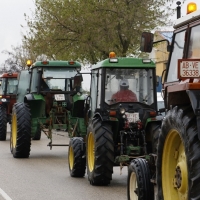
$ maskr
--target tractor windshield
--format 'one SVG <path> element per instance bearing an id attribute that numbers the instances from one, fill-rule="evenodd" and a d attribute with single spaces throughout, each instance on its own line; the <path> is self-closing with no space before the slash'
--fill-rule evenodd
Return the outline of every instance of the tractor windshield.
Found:
<path id="1" fill-rule="evenodd" d="M 153 73 L 152 69 L 106 69 L 105 91 L 105 102 L 109 104 L 112 104 L 118 102 L 138 102 L 145 103 L 149 105 L 150 105 L 155 102 L 154 101 Z"/>
<path id="2" fill-rule="evenodd" d="M 17 78 L 2 78 L 1 85 L 1 94 L 16 94 L 17 92 L 17 88 L 18 82 Z"/>
<path id="3" fill-rule="evenodd" d="M 48 86 L 49 89 L 52 90 L 56 90 L 69 91 L 70 89 L 70 84 L 69 86 L 70 80 L 71 78 L 75 77 L 76 73 L 77 75 L 77 70 L 76 72 L 75 68 L 70 69 L 68 68 L 48 68 L 43 70 L 43 79 Z"/>

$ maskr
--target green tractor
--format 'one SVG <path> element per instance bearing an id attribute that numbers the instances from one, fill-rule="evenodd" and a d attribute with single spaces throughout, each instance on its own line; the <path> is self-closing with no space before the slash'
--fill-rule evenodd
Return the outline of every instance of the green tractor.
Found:
<path id="1" fill-rule="evenodd" d="M 144 158 L 153 159 L 157 148 L 157 140 L 163 117 L 157 109 L 157 93 L 156 95 L 157 79 L 155 65 L 150 59 L 145 59 L 122 57 L 116 57 L 114 52 L 111 52 L 109 58 L 99 62 L 91 67 L 91 83 L 90 94 L 87 98 L 85 104 L 86 116 L 85 121 L 87 128 L 87 135 L 85 140 L 79 137 L 72 138 L 69 147 L 69 164 L 71 176 L 81 177 L 85 175 L 85 170 L 84 159 L 86 156 L 86 162 L 88 178 L 91 185 L 108 185 L 112 179 L 113 167 L 118 166 L 122 167 L 131 165 L 130 170 L 137 170 L 137 163 L 131 161 L 138 157 Z M 149 181 L 140 183 L 149 191 L 149 197 L 153 196 L 153 183 Z M 142 165 L 148 177 L 154 176 L 148 168 L 149 163 L 143 161 Z M 135 177 L 129 177 L 130 180 Z M 120 88 L 122 91 L 118 91 Z"/>
<path id="2" fill-rule="evenodd" d="M 51 149 L 53 146 L 67 146 L 67 144 L 52 144 L 52 129 L 63 129 L 68 131 L 70 136 L 76 135 L 81 136 L 86 135 L 86 127 L 82 125 L 84 124 L 83 111 L 85 99 L 81 92 L 81 88 L 82 76 L 78 73 L 81 69 L 81 65 L 79 62 L 59 61 L 38 61 L 33 64 L 29 62 L 27 65 L 29 69 L 21 71 L 18 78 L 19 80 L 17 94 L 17 100 L 12 109 L 11 131 L 10 146 L 11 152 L 15 158 L 25 158 L 29 157 L 31 148 L 31 140 L 40 140 L 41 136 L 41 132 L 44 132 L 50 141 L 48 145 Z"/>

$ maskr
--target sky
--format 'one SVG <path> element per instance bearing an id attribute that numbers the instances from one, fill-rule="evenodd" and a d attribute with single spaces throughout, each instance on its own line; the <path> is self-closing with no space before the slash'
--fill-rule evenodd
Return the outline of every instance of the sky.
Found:
<path id="1" fill-rule="evenodd" d="M 30 16 L 32 16 L 30 11 L 34 11 L 34 0 L 0 0 L 0 27 L 1 25 L 0 32 L 0 66 L 1 68 L 4 62 L 8 57 L 6 54 L 2 53 L 2 51 L 7 50 L 12 50 L 12 46 L 17 46 L 21 44 L 22 38 L 22 34 L 20 33 L 24 32 L 25 34 L 25 29 L 20 26 L 22 25 L 26 26 L 25 28 L 27 28 L 26 23 L 25 19 L 24 14 L 25 13 Z"/>
<path id="2" fill-rule="evenodd" d="M 2 53 L 2 51 L 7 50 L 7 51 L 12 50 L 12 46 L 16 47 L 20 45 L 22 40 L 22 34 L 23 32 L 24 34 L 27 29 L 24 13 L 31 17 L 34 10 L 34 0 L 0 0 L 0 27 L 1 25 L 0 34 L 1 41 L 0 44 L 0 67 L 3 67 L 4 62 L 8 57 L 7 55 Z M 196 3 L 198 7 L 199 10 L 200 8 L 200 4 L 199 0 L 186 0 L 184 4 L 181 5 L 181 14 L 182 16 L 186 14 L 186 5 L 190 2 L 192 1 Z M 174 1 L 174 5 L 176 8 L 176 1 Z M 22 28 L 21 25 L 25 26 L 25 28 Z M 173 18 L 176 18 L 176 14 L 175 17 Z"/>

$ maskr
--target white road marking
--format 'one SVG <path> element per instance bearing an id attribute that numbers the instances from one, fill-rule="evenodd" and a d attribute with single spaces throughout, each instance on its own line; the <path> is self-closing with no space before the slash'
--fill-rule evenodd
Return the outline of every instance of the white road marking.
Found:
<path id="1" fill-rule="evenodd" d="M 1 196 L 6 200 L 13 200 L 3 191 L 0 187 L 0 196 Z"/>

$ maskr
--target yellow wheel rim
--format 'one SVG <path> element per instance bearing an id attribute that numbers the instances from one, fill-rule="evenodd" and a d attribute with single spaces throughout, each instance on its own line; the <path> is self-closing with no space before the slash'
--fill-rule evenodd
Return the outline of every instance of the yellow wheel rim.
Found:
<path id="1" fill-rule="evenodd" d="M 89 170 L 91 173 L 94 169 L 95 155 L 95 147 L 94 140 L 94 136 L 90 131 L 88 138 L 88 144 L 87 148 L 88 148 L 87 154 L 88 154 L 87 156 L 88 160 L 88 164 Z"/>
<path id="2" fill-rule="evenodd" d="M 11 135 L 12 133 L 11 140 L 11 148 L 15 148 L 16 147 L 17 139 L 17 117 L 15 112 L 12 116 L 12 131 Z"/>
<path id="3" fill-rule="evenodd" d="M 74 165 L 74 152 L 72 147 L 70 145 L 69 150 L 69 164 L 70 170 L 72 170 Z"/>
<path id="4" fill-rule="evenodd" d="M 129 189 L 130 200 L 138 200 L 138 196 L 135 192 L 136 189 L 138 188 L 136 175 L 133 171 L 130 176 L 130 180 Z"/>
<path id="5" fill-rule="evenodd" d="M 183 142 L 178 131 L 173 129 L 168 134 L 165 141 L 163 153 L 162 164 L 162 187 L 164 199 L 183 200 L 189 199 L 188 198 L 188 171 L 187 167 L 185 151 Z"/>

